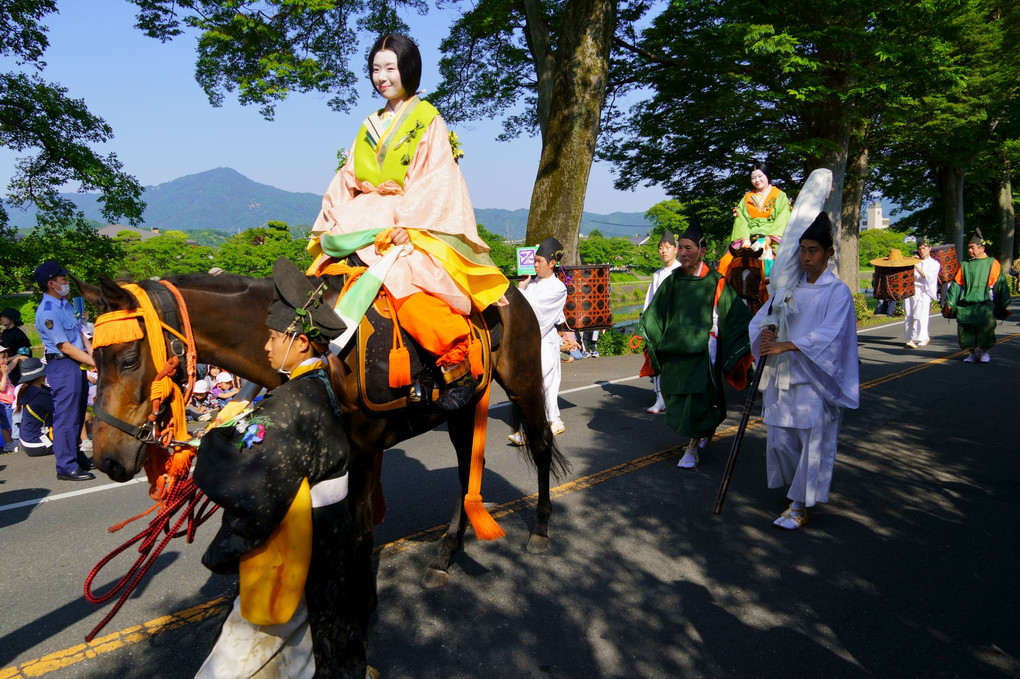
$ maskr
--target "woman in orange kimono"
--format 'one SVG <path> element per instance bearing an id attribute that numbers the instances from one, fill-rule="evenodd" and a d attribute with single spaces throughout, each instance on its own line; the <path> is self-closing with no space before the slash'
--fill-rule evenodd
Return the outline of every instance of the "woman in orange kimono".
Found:
<path id="1" fill-rule="evenodd" d="M 762 248 L 766 251 L 762 258 L 766 278 L 770 274 L 772 259 L 772 245 L 780 242 L 792 211 L 786 194 L 770 183 L 768 167 L 763 163 L 754 163 L 751 168 L 750 179 L 753 189 L 747 193 L 734 209 L 735 219 L 730 240 L 731 244 L 730 249 L 721 260 L 718 268 L 719 272 L 725 275 L 732 257 L 732 252 L 742 248 Z"/>
<path id="2" fill-rule="evenodd" d="M 421 346 L 438 358 L 447 386 L 435 405 L 443 410 L 456 410 L 467 404 L 475 389 L 481 366 L 470 365 L 468 315 L 492 304 L 507 304 L 503 296 L 509 284 L 489 257 L 487 245 L 479 237 L 468 190 L 453 155 L 447 127 L 435 108 L 415 95 L 421 78 L 421 56 L 415 44 L 403 35 L 385 35 L 376 42 L 367 60 L 374 89 L 387 101 L 385 106 L 365 119 L 346 161 L 324 194 L 322 209 L 312 229 L 309 251 L 317 258 L 310 271 L 315 272 L 330 258 L 349 254 L 343 245 L 358 242 L 357 256 L 370 266 L 393 246 L 413 245 L 413 251 L 398 257 L 383 279 L 383 285 L 395 301 L 398 322 Z"/>

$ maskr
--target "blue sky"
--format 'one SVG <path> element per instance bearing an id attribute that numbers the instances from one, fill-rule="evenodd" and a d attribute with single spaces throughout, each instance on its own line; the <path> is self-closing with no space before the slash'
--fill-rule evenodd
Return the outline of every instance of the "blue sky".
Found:
<path id="1" fill-rule="evenodd" d="M 323 94 L 295 95 L 277 107 L 275 122 L 264 122 L 255 106 L 242 107 L 228 97 L 221 108 L 213 108 L 194 79 L 195 39 L 186 35 L 164 45 L 134 29 L 135 6 L 124 0 L 63 1 L 58 4 L 60 13 L 46 18 L 50 41 L 43 78 L 67 87 L 72 97 L 84 99 L 90 110 L 111 124 L 116 138 L 100 150 L 116 152 L 126 169 L 147 187 L 218 167 L 231 167 L 255 181 L 290 191 L 322 193 L 336 168 L 336 149 L 349 146 L 364 116 L 381 102 L 365 79 L 354 114 L 346 115 L 330 111 Z M 501 128 L 497 120 L 455 128 L 467 153 L 460 163 L 476 208 L 528 208 L 540 153 L 539 140 L 525 137 L 505 144 L 494 141 Z M 595 164 L 589 182 L 585 209 L 594 213 L 643 212 L 667 196 L 658 188 L 624 192 L 613 189 L 609 165 Z M 405 17 L 424 55 L 423 89 L 432 89 L 437 82 L 438 46 L 455 14 L 431 10 L 428 17 Z M 16 154 L 0 148 L 0 181 L 7 186 Z M 12 60 L 0 60 L 0 69 L 13 69 Z"/>

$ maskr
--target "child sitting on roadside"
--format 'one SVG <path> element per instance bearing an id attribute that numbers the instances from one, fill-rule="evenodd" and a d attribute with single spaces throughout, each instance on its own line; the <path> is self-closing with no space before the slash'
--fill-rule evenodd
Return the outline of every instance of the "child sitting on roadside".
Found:
<path id="1" fill-rule="evenodd" d="M 225 406 L 230 400 L 235 395 L 239 392 L 239 388 L 235 384 L 233 376 L 226 372 L 221 372 L 215 377 L 216 382 L 211 389 L 211 396 L 216 399 L 220 407 Z"/>
<path id="2" fill-rule="evenodd" d="M 21 421 L 19 446 L 28 456 L 35 457 L 53 454 L 53 445 L 50 431 L 52 426 L 52 415 L 54 407 L 52 394 L 49 387 L 45 385 L 46 375 L 46 365 L 36 358 L 29 358 L 22 361 L 20 383 L 24 386 L 19 390 L 16 402 L 16 411 L 24 413 Z"/>
<path id="3" fill-rule="evenodd" d="M 192 396 L 186 407 L 187 420 L 193 420 L 207 421 L 219 408 L 218 404 L 210 395 L 209 383 L 205 380 L 200 379 L 195 382 L 192 392 Z"/>

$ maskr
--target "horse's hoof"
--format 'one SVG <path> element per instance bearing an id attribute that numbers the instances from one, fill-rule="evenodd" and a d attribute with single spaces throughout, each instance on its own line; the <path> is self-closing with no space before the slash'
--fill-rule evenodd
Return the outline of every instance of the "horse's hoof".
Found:
<path id="1" fill-rule="evenodd" d="M 430 567 L 426 569 L 422 582 L 422 586 L 428 589 L 438 588 L 446 585 L 449 579 L 449 572 Z"/>
<path id="2" fill-rule="evenodd" d="M 547 552 L 549 547 L 549 537 L 535 534 L 532 534 L 527 545 L 527 552 L 537 554 Z"/>

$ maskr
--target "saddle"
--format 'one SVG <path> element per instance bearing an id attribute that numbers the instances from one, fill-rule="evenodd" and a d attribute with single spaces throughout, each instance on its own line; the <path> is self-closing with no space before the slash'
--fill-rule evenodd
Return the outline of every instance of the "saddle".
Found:
<path id="1" fill-rule="evenodd" d="M 408 387 L 390 387 L 390 351 L 401 345 L 406 347 L 409 358 L 411 381 L 419 380 L 431 393 L 430 401 L 435 401 L 439 396 L 444 382 L 440 368 L 436 366 L 434 357 L 422 348 L 397 324 L 395 333 L 389 305 L 382 296 L 377 298 L 361 321 L 357 333 L 357 360 L 356 371 L 359 395 L 363 407 L 372 412 L 385 412 L 416 405 L 408 403 Z M 502 324 L 499 313 L 494 306 L 481 313 L 474 313 L 468 318 L 472 336 L 470 357 L 473 366 L 481 366 L 481 377 L 475 392 L 476 396 L 486 389 L 492 375 L 492 354 L 501 346 Z"/>

